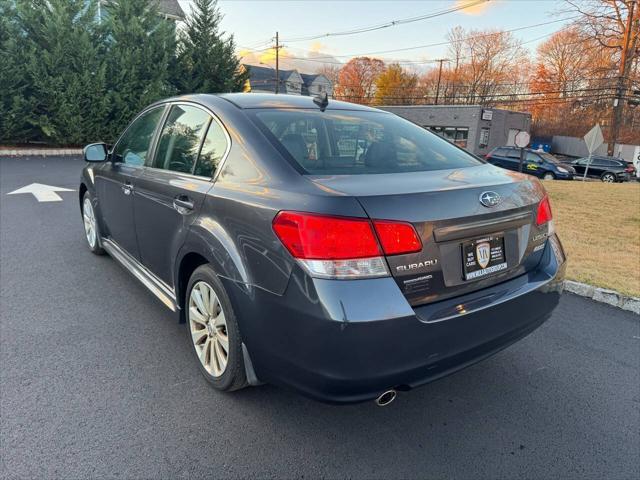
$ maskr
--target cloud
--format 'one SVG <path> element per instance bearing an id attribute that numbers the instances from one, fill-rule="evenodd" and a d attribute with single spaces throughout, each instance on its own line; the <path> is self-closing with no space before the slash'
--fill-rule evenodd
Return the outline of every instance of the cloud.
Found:
<path id="1" fill-rule="evenodd" d="M 333 65 L 340 62 L 338 59 L 322 51 L 324 45 L 318 42 L 309 47 L 312 49 L 303 51 L 297 49 L 293 50 L 285 48 L 280 49 L 279 65 L 281 69 L 295 69 L 302 73 L 314 73 L 321 69 L 324 64 L 329 64 Z M 238 53 L 241 58 L 242 63 L 253 65 L 262 65 L 274 68 L 276 55 L 275 48 L 270 48 L 262 51 L 240 50 Z"/>
<path id="2" fill-rule="evenodd" d="M 468 15 L 481 15 L 485 13 L 490 6 L 492 2 L 488 1 L 484 1 L 484 2 L 476 4 L 467 8 L 461 10 L 458 12 Z M 461 7 L 468 4 L 474 0 L 455 0 L 455 7 Z"/>

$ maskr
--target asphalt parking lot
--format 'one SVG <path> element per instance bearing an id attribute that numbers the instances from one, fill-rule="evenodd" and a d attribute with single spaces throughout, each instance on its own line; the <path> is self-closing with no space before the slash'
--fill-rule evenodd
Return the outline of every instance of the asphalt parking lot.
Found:
<path id="1" fill-rule="evenodd" d="M 214 477 L 487 478 L 640 478 L 640 320 L 637 315 L 567 294 L 550 320 L 529 337 L 484 362 L 402 396 L 386 409 L 370 403 L 338 407 L 321 404 L 276 387 L 264 386 L 224 395 L 215 391 L 203 379 L 190 352 L 183 325 L 139 283 L 109 257 L 95 257 L 86 247 L 76 192 L 58 192 L 63 201 L 40 202 L 30 193 L 6 195 L 33 182 L 76 190 L 82 163 L 78 158 L 0 158 L 0 352 L 1 478 L 141 478 Z"/>

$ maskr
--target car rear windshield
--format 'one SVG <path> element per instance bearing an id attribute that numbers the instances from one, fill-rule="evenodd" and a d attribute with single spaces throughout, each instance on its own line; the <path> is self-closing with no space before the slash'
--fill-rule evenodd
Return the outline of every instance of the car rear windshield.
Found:
<path id="1" fill-rule="evenodd" d="M 309 175 L 345 175 L 413 172 L 469 167 L 479 165 L 481 161 L 436 135 L 412 123 L 391 114 L 380 112 L 348 111 L 285 110 L 264 110 L 253 113 L 259 124 L 280 150 L 289 155 Z"/>

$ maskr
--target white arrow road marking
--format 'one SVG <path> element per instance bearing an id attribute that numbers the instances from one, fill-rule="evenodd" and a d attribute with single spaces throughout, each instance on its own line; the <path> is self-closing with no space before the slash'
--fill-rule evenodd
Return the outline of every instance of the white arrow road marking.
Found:
<path id="1" fill-rule="evenodd" d="M 62 201 L 62 198 L 55 192 L 74 191 L 73 189 L 58 187 L 36 183 L 31 184 L 9 193 L 8 195 L 32 193 L 38 202 L 53 202 Z"/>

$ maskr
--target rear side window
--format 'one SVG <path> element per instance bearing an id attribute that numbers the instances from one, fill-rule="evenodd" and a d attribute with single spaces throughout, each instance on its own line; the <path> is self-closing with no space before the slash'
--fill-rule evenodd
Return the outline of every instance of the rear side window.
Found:
<path id="1" fill-rule="evenodd" d="M 508 150 L 503 148 L 497 148 L 499 149 L 495 149 L 491 154 L 493 156 L 499 156 L 503 157 L 507 156 L 508 152 Z"/>
<path id="2" fill-rule="evenodd" d="M 168 115 L 162 131 L 154 161 L 152 167 L 185 173 L 192 173 L 197 159 L 202 139 L 211 119 L 210 115 L 199 108 L 185 105 L 173 105 Z"/>
<path id="3" fill-rule="evenodd" d="M 478 159 L 422 128 L 394 115 L 379 112 L 295 110 L 265 110 L 253 112 L 254 117 L 271 138 L 274 143 L 309 174 L 342 174 L 346 175 L 413 172 L 469 167 L 482 164 Z"/>
<path id="4" fill-rule="evenodd" d="M 215 121 L 211 121 L 209 128 L 205 137 L 198 161 L 197 162 L 194 173 L 200 176 L 213 177 L 218 166 L 227 149 L 228 145 L 227 137 L 222 127 Z"/>

